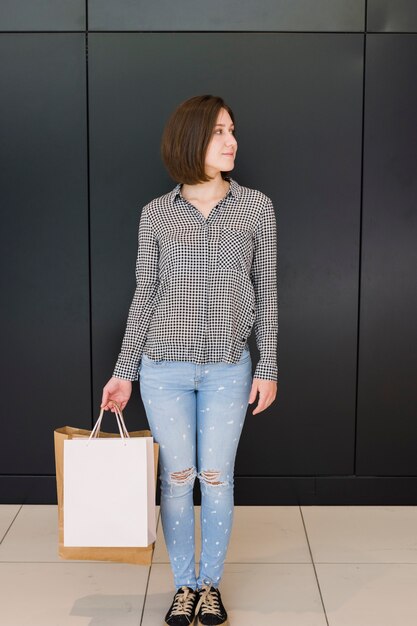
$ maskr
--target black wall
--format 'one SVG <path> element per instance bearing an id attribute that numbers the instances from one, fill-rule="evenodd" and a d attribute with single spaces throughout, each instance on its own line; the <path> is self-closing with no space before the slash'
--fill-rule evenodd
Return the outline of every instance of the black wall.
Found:
<path id="1" fill-rule="evenodd" d="M 279 382 L 277 401 L 260 415 L 248 414 L 238 454 L 235 479 L 237 504 L 351 504 L 416 503 L 417 373 L 417 122 L 417 11 L 414 0 L 292 0 L 265 0 L 244 7 L 238 2 L 149 1 L 45 0 L 39 2 L 3 0 L 0 6 L 0 151 L 2 343 L 0 470 L 0 503 L 56 503 L 53 428 L 68 425 L 90 428 L 98 416 L 102 388 L 113 372 L 133 292 L 138 226 L 142 205 L 174 187 L 159 158 L 160 135 L 171 111 L 182 100 L 201 93 L 219 94 L 234 108 L 240 152 L 232 176 L 241 184 L 262 190 L 274 200 L 278 222 Z M 130 431 L 148 427 L 137 383 L 124 416 Z M 108 413 L 103 429 L 116 430 Z M 258 355 L 253 335 L 251 349 L 254 366 Z"/>

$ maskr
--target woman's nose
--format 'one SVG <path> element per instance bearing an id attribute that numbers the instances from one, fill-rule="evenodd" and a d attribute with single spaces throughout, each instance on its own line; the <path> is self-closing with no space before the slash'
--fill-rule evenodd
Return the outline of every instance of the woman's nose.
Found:
<path id="1" fill-rule="evenodd" d="M 226 144 L 229 146 L 233 146 L 237 145 L 237 141 L 235 137 L 232 135 L 227 139 Z"/>

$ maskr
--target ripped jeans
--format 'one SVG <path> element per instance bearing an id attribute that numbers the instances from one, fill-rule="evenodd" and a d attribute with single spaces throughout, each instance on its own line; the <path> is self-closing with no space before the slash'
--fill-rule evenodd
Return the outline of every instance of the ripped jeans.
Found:
<path id="1" fill-rule="evenodd" d="M 162 525 L 176 588 L 186 585 L 196 589 L 205 584 L 218 587 L 222 575 L 233 522 L 234 496 L 234 467 L 236 453 L 247 410 L 252 381 L 252 365 L 250 352 L 246 346 L 238 364 L 217 363 L 197 364 L 190 361 L 153 360 L 143 353 L 140 368 L 140 390 L 148 421 L 154 440 L 159 443 L 159 464 L 161 487 L 160 509 Z M 201 493 L 201 550 L 198 579 L 195 572 L 195 548 L 193 488 L 196 476 L 199 480 Z"/>

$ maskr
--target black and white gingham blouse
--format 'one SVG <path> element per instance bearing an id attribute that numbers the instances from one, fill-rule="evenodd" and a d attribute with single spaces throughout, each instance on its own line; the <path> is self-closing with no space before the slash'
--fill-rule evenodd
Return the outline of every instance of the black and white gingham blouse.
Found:
<path id="1" fill-rule="evenodd" d="M 122 379 L 137 380 L 142 353 L 155 360 L 169 360 L 190 361 L 200 364 L 211 362 L 237 363 L 254 326 L 256 342 L 261 357 L 254 371 L 255 378 L 277 381 L 278 372 L 277 361 L 278 311 L 276 265 L 277 240 L 275 215 L 272 200 L 261 192 L 240 185 L 229 176 L 230 188 L 227 194 L 211 211 L 207 218 L 181 195 L 181 183 L 177 184 L 172 191 L 153 200 L 144 206 L 140 217 L 136 269 L 136 288 L 130 308 L 125 333 L 113 376 Z"/>

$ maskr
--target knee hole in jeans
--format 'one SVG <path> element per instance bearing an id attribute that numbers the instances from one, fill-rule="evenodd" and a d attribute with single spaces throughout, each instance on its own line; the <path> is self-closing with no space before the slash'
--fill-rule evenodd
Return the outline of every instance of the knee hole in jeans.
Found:
<path id="1" fill-rule="evenodd" d="M 188 469 L 176 472 L 170 472 L 170 479 L 172 484 L 183 485 L 194 482 L 196 475 L 196 471 L 195 467 L 190 467 Z"/>
<path id="2" fill-rule="evenodd" d="M 220 476 L 220 471 L 210 470 L 203 470 L 198 474 L 200 481 L 201 481 L 205 483 L 206 485 L 217 486 L 224 485 L 225 483 L 218 480 L 217 480 Z"/>

